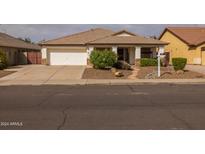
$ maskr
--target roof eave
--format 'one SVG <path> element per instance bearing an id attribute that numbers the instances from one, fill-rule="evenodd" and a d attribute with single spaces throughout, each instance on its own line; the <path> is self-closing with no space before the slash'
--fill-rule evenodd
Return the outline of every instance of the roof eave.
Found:
<path id="1" fill-rule="evenodd" d="M 86 45 L 167 45 L 170 43 L 165 43 L 167 42 L 163 43 L 89 43 Z"/>
<path id="2" fill-rule="evenodd" d="M 28 50 L 28 49 L 31 50 L 41 50 L 40 46 L 39 48 L 28 48 L 22 47 L 10 46 L 4 45 L 0 45 L 0 47 L 9 48 L 23 49 Z"/>
<path id="3" fill-rule="evenodd" d="M 85 46 L 87 44 L 39 44 L 42 46 Z"/>
<path id="4" fill-rule="evenodd" d="M 196 46 L 200 46 L 204 44 L 205 44 L 205 41 L 201 42 L 195 45 Z"/>

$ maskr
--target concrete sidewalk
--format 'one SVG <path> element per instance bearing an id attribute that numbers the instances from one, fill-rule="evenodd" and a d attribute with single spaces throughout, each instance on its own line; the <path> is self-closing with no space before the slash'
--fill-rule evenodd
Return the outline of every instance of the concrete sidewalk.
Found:
<path id="1" fill-rule="evenodd" d="M 185 69 L 189 70 L 200 73 L 205 74 L 205 66 L 199 65 L 186 65 L 186 68 Z"/>
<path id="2" fill-rule="evenodd" d="M 134 80 L 122 79 L 105 79 L 107 80 L 101 79 L 97 79 L 99 80 L 93 79 L 79 79 L 75 80 L 51 80 L 47 81 L 41 80 L 0 80 L 0 86 L 20 85 L 94 85 L 98 84 L 109 85 L 131 85 L 150 84 L 158 84 L 162 83 L 177 84 L 205 84 L 205 79 L 138 79 Z"/>

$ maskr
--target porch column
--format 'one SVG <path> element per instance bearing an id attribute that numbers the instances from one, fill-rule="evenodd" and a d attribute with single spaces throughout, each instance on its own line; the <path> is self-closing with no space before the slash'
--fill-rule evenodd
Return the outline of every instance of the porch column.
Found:
<path id="1" fill-rule="evenodd" d="M 89 46 L 88 48 L 87 46 L 87 50 L 86 53 L 87 51 L 87 55 L 88 57 L 86 58 L 90 59 L 90 55 L 91 53 L 94 49 L 94 47 L 93 46 Z"/>
<path id="2" fill-rule="evenodd" d="M 88 65 L 92 64 L 90 62 L 90 55 L 94 49 L 94 47 L 92 46 L 88 46 L 86 51 L 87 53 L 87 65 Z"/>
<path id="3" fill-rule="evenodd" d="M 140 46 L 136 46 L 135 49 L 135 64 L 138 64 L 141 57 L 141 47 Z"/>
<path id="4" fill-rule="evenodd" d="M 113 46 L 112 49 L 113 52 L 117 54 L 117 46 Z"/>

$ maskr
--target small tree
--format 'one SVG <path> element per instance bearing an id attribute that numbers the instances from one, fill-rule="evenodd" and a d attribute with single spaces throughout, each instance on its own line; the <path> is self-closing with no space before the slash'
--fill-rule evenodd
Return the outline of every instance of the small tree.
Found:
<path id="1" fill-rule="evenodd" d="M 184 69 L 187 63 L 187 59 L 186 58 L 182 58 L 178 57 L 180 58 L 172 58 L 172 63 L 175 71 L 182 70 Z"/>
<path id="2" fill-rule="evenodd" d="M 33 43 L 31 39 L 28 37 L 23 38 L 19 37 L 18 39 L 24 41 L 28 43 Z"/>
<path id="3" fill-rule="evenodd" d="M 93 64 L 94 68 L 100 69 L 104 69 L 110 67 L 112 67 L 117 61 L 117 55 L 113 52 L 109 50 L 99 51 L 96 50 L 92 51 L 92 52 L 90 56 L 90 62 Z"/>
<path id="4" fill-rule="evenodd" d="M 5 53 L 1 51 L 0 52 L 0 70 L 5 69 L 7 66 L 7 58 Z"/>

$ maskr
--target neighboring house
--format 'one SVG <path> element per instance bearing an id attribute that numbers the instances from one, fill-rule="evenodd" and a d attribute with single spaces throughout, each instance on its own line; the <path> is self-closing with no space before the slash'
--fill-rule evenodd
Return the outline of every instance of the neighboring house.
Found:
<path id="1" fill-rule="evenodd" d="M 0 51 L 5 52 L 8 60 L 8 65 L 12 65 L 27 64 L 40 64 L 41 62 L 41 57 L 40 46 L 34 44 L 28 43 L 24 41 L 20 40 L 9 35 L 4 33 L 0 33 Z"/>
<path id="2" fill-rule="evenodd" d="M 187 58 L 187 63 L 190 64 L 200 64 L 205 65 L 205 27 L 169 27 L 164 30 L 159 39 L 162 41 L 165 41 L 169 43 L 165 48 L 165 51 L 170 53 L 170 60 L 174 57 L 182 57 Z"/>
<path id="3" fill-rule="evenodd" d="M 85 65 L 89 64 L 89 57 L 92 51 L 96 49 L 99 50 L 110 49 L 118 55 L 118 60 L 124 60 L 131 64 L 133 64 L 141 58 L 145 58 L 145 57 L 149 58 L 156 57 L 156 51 L 164 52 L 164 47 L 167 43 L 155 39 L 147 38 L 134 34 L 124 30 L 118 32 L 114 32 L 110 30 L 100 28 L 96 28 L 83 32 L 67 36 L 52 40 L 46 41 L 41 43 L 42 49 L 42 60 L 44 64 L 53 65 Z"/>

